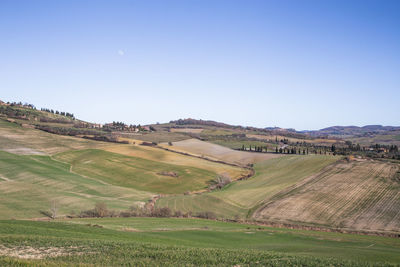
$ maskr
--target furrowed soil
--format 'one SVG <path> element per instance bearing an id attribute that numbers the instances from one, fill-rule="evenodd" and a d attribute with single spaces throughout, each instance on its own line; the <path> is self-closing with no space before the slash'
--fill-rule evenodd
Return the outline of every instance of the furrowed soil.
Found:
<path id="1" fill-rule="evenodd" d="M 400 231 L 400 192 L 399 165 L 391 163 L 372 160 L 362 161 L 341 161 L 329 166 L 320 172 L 310 176 L 276 195 L 264 203 L 254 214 L 254 218 L 265 220 L 289 222 L 302 222 L 361 230 Z"/>

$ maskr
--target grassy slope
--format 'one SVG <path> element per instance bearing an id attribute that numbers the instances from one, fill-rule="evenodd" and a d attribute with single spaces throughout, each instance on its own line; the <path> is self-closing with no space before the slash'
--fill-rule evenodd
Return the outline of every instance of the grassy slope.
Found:
<path id="1" fill-rule="evenodd" d="M 0 119 L 0 150 L 5 150 L 14 152 L 18 152 L 22 154 L 33 154 L 39 152 L 39 153 L 52 154 L 68 150 L 74 149 L 95 148 L 107 146 L 107 143 L 99 142 L 78 138 L 56 135 L 33 129 L 21 127 L 15 124 Z"/>
<path id="2" fill-rule="evenodd" d="M 21 260 L 0 256 L 0 264 L 5 265 L 21 263 L 47 265 L 52 266 L 63 264 L 85 264 L 122 265 L 126 264 L 141 265 L 221 265 L 232 266 L 236 264 L 243 266 L 249 265 L 296 266 L 360 266 L 369 264 L 400 263 L 400 243 L 398 239 L 379 237 L 350 235 L 342 234 L 268 228 L 190 219 L 171 219 L 135 218 L 133 219 L 91 219 L 86 222 L 100 225 L 121 224 L 133 225 L 145 232 L 126 232 L 89 226 L 54 222 L 0 221 L 0 244 L 7 247 L 17 250 L 27 246 L 34 248 L 63 248 L 80 247 L 79 251 L 89 251 L 90 253 L 37 260 Z M 184 229 L 189 226 L 204 227 L 200 230 L 154 231 L 155 227 L 166 225 L 179 229 Z"/>
<path id="3" fill-rule="evenodd" d="M 260 141 L 240 140 L 231 139 L 233 140 L 225 139 L 227 140 L 221 139 L 216 139 L 214 140 L 210 140 L 209 142 L 226 147 L 233 149 L 242 149 L 243 145 L 244 145 L 247 150 L 250 146 L 254 149 L 254 147 L 258 146 L 263 147 L 267 146 L 268 148 L 268 152 L 272 151 L 273 152 L 275 151 L 275 147 L 279 145 L 271 143 L 267 143 Z"/>
<path id="4" fill-rule="evenodd" d="M 122 137 L 139 140 L 143 141 L 160 143 L 161 142 L 172 142 L 179 141 L 191 138 L 185 134 L 172 132 L 162 131 L 155 131 L 157 132 L 153 132 L 133 133 L 134 134 L 126 133 L 120 133 Z"/>
<path id="5" fill-rule="evenodd" d="M 282 190 L 315 173 L 337 160 L 338 158 L 330 156 L 313 156 L 289 156 L 272 159 L 255 165 L 256 175 L 248 180 L 235 182 L 224 188 L 223 190 L 199 195 L 191 195 L 161 198 L 157 203 L 158 206 L 167 206 L 176 210 L 197 212 L 202 211 L 213 211 L 219 216 L 232 218 L 237 214 L 244 218 L 251 209 Z"/>
<path id="6" fill-rule="evenodd" d="M 181 192 L 205 187 L 207 181 L 213 179 L 216 174 L 228 173 L 231 177 L 236 178 L 249 172 L 244 169 L 181 155 L 149 147 L 126 145 L 119 145 L 56 135 L 33 129 L 21 127 L 13 123 L 0 120 L 0 218 L 22 218 L 41 217 L 40 210 L 49 210 L 51 200 L 57 200 L 60 204 L 59 215 L 93 207 L 95 202 L 104 201 L 111 207 L 117 209 L 126 209 L 136 201 L 148 200 L 154 192 Z M 92 157 L 100 162 L 99 170 L 85 170 L 88 166 L 82 163 L 91 160 L 84 157 Z M 71 174 L 70 165 L 59 161 L 68 155 L 79 158 Z M 157 171 L 174 171 L 182 176 L 178 178 L 156 175 Z M 81 151 L 77 149 L 96 148 L 109 149 L 120 154 L 97 150 Z M 74 173 L 75 168 L 93 176 L 88 177 Z M 45 156 L 35 156 L 32 154 L 53 154 L 52 158 Z M 70 151 L 65 154 L 54 155 L 62 151 Z M 147 191 L 137 190 L 133 188 L 141 188 Z M 10 151 L 17 154 L 12 154 L 3 151 Z M 126 180 L 133 177 L 137 180 Z M 116 171 L 121 176 L 115 176 Z M 108 181 L 114 185 L 108 185 Z"/>
<path id="7" fill-rule="evenodd" d="M 396 131 L 397 134 L 391 135 L 387 134 L 378 134 L 368 137 L 353 137 L 345 138 L 348 140 L 354 143 L 358 143 L 361 145 L 373 145 L 379 143 L 377 144 L 391 145 L 395 145 L 400 146 L 400 135 L 397 135 L 400 131 Z"/>
<path id="8" fill-rule="evenodd" d="M 145 159 L 136 157 L 132 157 L 100 150 L 80 150 L 78 151 L 73 151 L 57 154 L 54 158 L 58 160 L 70 163 L 74 172 L 100 180 L 112 184 L 151 192 L 168 194 L 173 193 L 183 193 L 186 191 L 190 191 L 202 189 L 206 187 L 208 182 L 216 177 L 216 173 L 203 169 L 193 167 L 174 165 Z M 165 176 L 158 173 L 162 172 L 176 172 L 180 177 Z"/>
<path id="9" fill-rule="evenodd" d="M 368 160 L 368 161 L 339 162 L 335 164 L 293 188 L 267 202 L 265 206 L 254 215 L 259 218 L 288 221 L 297 221 L 315 223 L 333 226 L 360 229 L 383 230 L 400 230 L 400 181 L 395 175 L 399 176 L 399 164 Z"/>
<path id="10" fill-rule="evenodd" d="M 105 201 L 110 207 L 118 209 L 125 209 L 129 207 L 136 201 L 143 201 L 151 197 L 151 193 L 128 188 L 111 185 L 75 174 L 70 172 L 70 166 L 53 160 L 47 156 L 17 155 L 0 151 L 0 198 L 0 218 L 21 218 L 42 217 L 39 210 L 49 210 L 51 201 L 57 200 L 60 208 L 59 213 L 62 214 L 88 209 L 93 207 L 95 202 Z"/>
<path id="11" fill-rule="evenodd" d="M 135 145 L 115 145 L 104 148 L 104 150 L 115 153 L 122 154 L 122 155 L 136 157 L 159 162 L 182 166 L 188 166 L 208 170 L 215 173 L 222 174 L 228 174 L 233 180 L 248 174 L 250 172 L 248 170 L 241 168 L 218 163 L 212 162 L 202 159 L 187 156 L 172 152 L 167 151 L 152 147 Z"/>
<path id="12" fill-rule="evenodd" d="M 219 145 L 207 142 L 201 141 L 197 139 L 189 139 L 184 141 L 174 142 L 172 146 L 164 144 L 163 146 L 169 149 L 176 151 L 183 152 L 198 156 L 204 156 L 211 159 L 218 160 L 235 164 L 240 165 L 246 165 L 246 164 L 258 162 L 282 156 L 283 155 L 279 155 L 270 153 L 255 153 L 240 151 L 233 150 L 229 148 Z"/>

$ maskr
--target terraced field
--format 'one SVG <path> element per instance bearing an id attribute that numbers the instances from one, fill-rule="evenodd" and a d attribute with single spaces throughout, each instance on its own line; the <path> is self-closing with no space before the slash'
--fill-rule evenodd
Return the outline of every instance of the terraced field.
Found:
<path id="1" fill-rule="evenodd" d="M 264 219 L 278 221 L 303 222 L 357 229 L 395 231 L 400 230 L 400 180 L 399 165 L 386 162 L 367 160 L 369 161 L 354 161 L 348 162 L 342 161 L 332 165 L 317 174 L 313 175 L 271 198 L 255 213 L 254 217 L 258 219 Z"/>
<path id="2" fill-rule="evenodd" d="M 281 155 L 269 153 L 255 153 L 240 151 L 233 150 L 229 148 L 215 144 L 207 142 L 202 141 L 197 139 L 190 139 L 177 142 L 173 142 L 173 146 L 163 145 L 169 149 L 181 152 L 187 153 L 198 156 L 202 156 L 213 159 L 227 162 L 239 165 L 246 165 L 251 163 L 260 162 L 266 160 L 282 156 Z"/>
<path id="3" fill-rule="evenodd" d="M 286 188 L 293 185 L 306 178 L 320 171 L 325 167 L 339 159 L 337 157 L 329 156 L 284 156 L 255 164 L 255 176 L 247 180 L 232 183 L 219 191 L 197 195 L 174 196 L 162 198 L 156 203 L 160 207 L 166 206 L 174 210 L 189 211 L 195 212 L 211 211 L 215 213 L 220 217 L 231 218 L 238 216 L 243 218 L 250 215 L 252 210 L 265 201 Z"/>

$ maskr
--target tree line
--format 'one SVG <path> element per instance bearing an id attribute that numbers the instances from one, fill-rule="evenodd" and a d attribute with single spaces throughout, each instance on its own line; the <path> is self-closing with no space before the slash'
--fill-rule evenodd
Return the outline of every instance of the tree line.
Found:
<path id="1" fill-rule="evenodd" d="M 41 108 L 41 112 L 42 111 L 54 114 L 65 116 L 72 118 L 75 118 L 73 113 L 66 112 L 54 110 L 53 109 Z"/>

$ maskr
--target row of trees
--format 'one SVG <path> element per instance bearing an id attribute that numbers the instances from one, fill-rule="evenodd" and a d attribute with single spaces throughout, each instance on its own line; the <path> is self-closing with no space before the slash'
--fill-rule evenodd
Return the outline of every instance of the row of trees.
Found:
<path id="1" fill-rule="evenodd" d="M 2 106 L 4 105 L 0 106 L 0 113 L 6 115 L 7 117 L 14 118 L 23 119 L 27 119 L 30 117 L 34 116 L 33 114 L 34 112 L 30 110 L 26 109 L 21 109 L 15 108 L 11 106 Z"/>
<path id="2" fill-rule="evenodd" d="M 245 151 L 249 151 L 263 153 L 268 153 L 268 152 L 272 153 L 291 154 L 309 154 L 309 149 L 307 148 L 286 147 L 277 148 L 279 147 L 271 148 L 269 151 L 267 146 L 252 146 L 250 145 L 248 149 L 244 146 L 246 145 L 242 145 L 242 148 L 239 150 Z M 322 155 L 322 150 L 321 153 Z"/>
<path id="3" fill-rule="evenodd" d="M 7 105 L 14 106 L 26 107 L 27 108 L 36 109 L 36 108 L 33 104 L 25 103 L 27 102 L 23 103 L 21 101 L 19 102 L 7 102 Z"/>
<path id="4" fill-rule="evenodd" d="M 130 124 L 130 125 L 123 123 L 125 122 L 114 121 L 111 123 L 106 124 L 102 127 L 106 130 L 110 131 L 114 130 L 121 131 L 145 131 L 146 129 L 139 124 L 140 125 L 136 125 Z M 150 130 L 155 131 L 154 127 L 150 126 Z"/>
<path id="5" fill-rule="evenodd" d="M 41 108 L 41 111 L 48 112 L 54 114 L 65 116 L 72 118 L 74 118 L 74 114 L 67 112 L 59 111 L 51 109 L 43 108 Z"/>
<path id="6" fill-rule="evenodd" d="M 310 153 L 317 154 L 349 155 L 354 154 L 362 155 L 370 157 L 389 158 L 396 159 L 400 159 L 399 149 L 397 145 L 390 145 L 376 144 L 368 146 L 362 146 L 359 144 L 354 144 L 350 141 L 346 141 L 345 144 L 333 144 L 330 146 L 322 145 L 318 145 L 310 143 L 290 143 L 290 145 L 285 145 L 281 147 L 276 146 L 272 148 L 268 148 L 268 146 L 251 146 L 247 147 L 243 144 L 239 150 L 246 151 L 250 151 L 255 152 L 264 153 L 271 152 L 269 153 L 292 154 L 300 154 L 305 155 Z"/>

